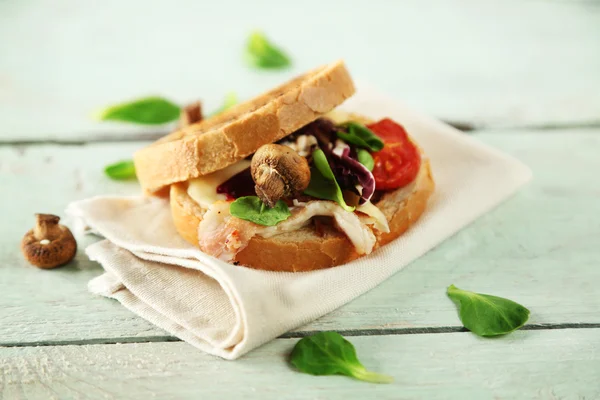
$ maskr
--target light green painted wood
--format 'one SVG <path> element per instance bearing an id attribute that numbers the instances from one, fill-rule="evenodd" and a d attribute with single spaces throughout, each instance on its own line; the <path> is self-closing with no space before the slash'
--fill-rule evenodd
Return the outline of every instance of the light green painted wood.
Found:
<path id="1" fill-rule="evenodd" d="M 79 250 L 74 262 L 67 267 L 57 270 L 40 270 L 27 264 L 22 257 L 19 246 L 20 241 L 25 232 L 33 226 L 35 212 L 44 212 L 62 215 L 66 205 L 71 200 L 87 198 L 94 195 L 115 193 L 136 194 L 140 191 L 138 182 L 117 182 L 109 180 L 103 173 L 104 166 L 117 160 L 130 158 L 133 151 L 141 145 L 135 144 L 107 144 L 88 146 L 66 146 L 0 147 L 0 179 L 2 194 L 0 201 L 3 221 L 0 225 L 0 258 L 2 262 L 0 277 L 0 337 L 6 334 L 2 342 L 75 339 L 113 337 L 110 330 L 115 330 L 117 336 L 131 336 L 164 335 L 163 331 L 125 310 L 117 303 L 92 296 L 87 291 L 87 281 L 101 273 L 101 269 L 97 264 L 90 262 L 83 252 L 85 245 L 97 240 L 91 237 L 78 238 Z"/>
<path id="2" fill-rule="evenodd" d="M 465 288 L 512 298 L 532 309 L 531 324 L 600 323 L 600 297 L 596 286 L 600 279 L 597 248 L 600 226 L 592 216 L 600 214 L 600 183 L 596 176 L 600 166 L 600 135 L 598 130 L 578 131 L 561 131 L 548 135 L 537 132 L 518 131 L 480 133 L 479 138 L 517 156 L 534 169 L 534 181 L 517 196 L 438 247 L 378 287 L 349 304 L 300 330 L 414 328 L 459 326 L 454 305 L 445 297 L 445 288 L 452 283 Z M 0 179 L 3 195 L 0 199 L 3 219 L 0 229 L 0 343 L 92 340 L 127 341 L 160 340 L 164 333 L 127 311 L 116 302 L 90 295 L 86 289 L 87 281 L 102 271 L 97 265 L 88 261 L 81 251 L 72 266 L 52 271 L 42 271 L 26 265 L 19 252 L 19 239 L 32 224 L 34 211 L 61 213 L 67 202 L 97 194 L 138 192 L 137 184 L 112 182 L 103 176 L 102 169 L 107 163 L 127 157 L 140 143 L 78 146 L 60 146 L 0 147 Z"/>
<path id="3" fill-rule="evenodd" d="M 366 337 L 349 338 L 355 345 L 360 359 L 367 368 L 392 375 L 396 381 L 389 385 L 378 385 L 355 381 L 341 376 L 316 377 L 295 372 L 287 363 L 286 359 L 296 340 L 278 339 L 234 362 L 220 360 L 195 350 L 185 343 L 168 343 L 20 348 L 0 348 L 0 370 L 4 379 L 0 384 L 0 397 L 8 399 L 59 399 L 74 398 L 97 399 L 227 399 L 340 399 L 345 398 L 380 399 L 596 399 L 600 397 L 599 375 L 600 371 L 600 333 L 598 329 L 523 331 L 498 339 L 480 339 L 468 333 Z"/>
<path id="4" fill-rule="evenodd" d="M 87 117 L 93 110 L 110 103 L 157 92 L 180 102 L 203 99 L 208 110 L 218 107 L 226 91 L 235 90 L 245 99 L 269 88 L 294 74 L 338 58 L 345 58 L 356 79 L 371 81 L 375 86 L 427 113 L 441 118 L 497 126 L 598 121 L 600 106 L 600 13 L 592 1 L 463 1 L 381 1 L 357 0 L 353 2 L 308 0 L 293 3 L 270 0 L 228 2 L 156 1 L 149 7 L 144 0 L 85 2 L 75 0 L 35 1 L 0 1 L 0 140 L 83 139 L 131 134 L 134 128 L 124 125 L 97 125 Z M 242 60 L 242 48 L 249 31 L 260 28 L 289 51 L 294 60 L 294 69 L 279 73 L 265 73 L 248 70 Z"/>

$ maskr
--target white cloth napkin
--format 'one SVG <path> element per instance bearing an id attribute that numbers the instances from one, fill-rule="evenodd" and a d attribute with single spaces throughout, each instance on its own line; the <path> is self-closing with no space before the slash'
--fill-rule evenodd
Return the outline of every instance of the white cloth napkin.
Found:
<path id="1" fill-rule="evenodd" d="M 403 124 L 422 147 L 430 159 L 437 186 L 426 213 L 412 228 L 399 239 L 367 256 L 340 267 L 305 273 L 286 273 L 264 272 L 227 264 L 204 254 L 179 237 L 172 222 L 168 202 L 161 199 L 137 197 L 98 197 L 70 204 L 67 213 L 84 221 L 93 231 L 107 239 L 89 246 L 86 253 L 105 268 L 105 274 L 89 282 L 89 289 L 94 293 L 116 299 L 133 312 L 203 351 L 228 359 L 234 359 L 290 330 L 301 326 L 339 307 L 369 290 L 507 198 L 531 178 L 531 171 L 520 162 L 438 121 L 417 113 L 363 85 L 354 97 L 341 108 L 375 118 L 389 116 Z"/>

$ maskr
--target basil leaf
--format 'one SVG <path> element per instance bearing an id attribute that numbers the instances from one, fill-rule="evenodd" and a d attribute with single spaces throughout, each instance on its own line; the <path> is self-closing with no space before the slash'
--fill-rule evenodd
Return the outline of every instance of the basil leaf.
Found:
<path id="1" fill-rule="evenodd" d="M 291 63 L 289 58 L 284 53 L 284 52 L 271 43 L 261 32 L 253 32 L 248 39 L 246 50 L 246 59 L 250 66 L 265 69 L 278 69 L 288 67 Z"/>
<path id="2" fill-rule="evenodd" d="M 447 290 L 447 295 L 456 303 L 459 308 L 459 316 L 464 326 L 472 332 L 480 336 L 495 336 L 509 333 L 523 326 L 529 318 L 530 312 L 528 309 L 521 305 L 508 299 L 485 294 L 481 294 L 459 289 L 453 285 L 450 285 Z"/>
<path id="3" fill-rule="evenodd" d="M 345 202 L 341 188 L 337 182 L 324 153 L 321 149 L 316 149 L 312 155 L 315 166 L 311 168 L 311 178 L 308 186 L 303 193 L 321 199 L 331 200 L 336 202 L 347 211 L 352 212 L 356 209 L 350 206 Z"/>
<path id="4" fill-rule="evenodd" d="M 342 128 L 348 131 L 346 132 L 337 132 L 338 137 L 347 143 L 350 143 L 360 147 L 368 149 L 371 151 L 380 151 L 384 146 L 383 141 L 364 125 L 353 122 L 347 122 L 341 125 Z"/>
<path id="5" fill-rule="evenodd" d="M 291 354 L 290 361 L 299 371 L 314 375 L 333 375 L 337 374 L 346 375 L 361 380 L 374 383 L 391 383 L 394 379 L 389 376 L 367 371 L 357 358 L 356 351 L 353 345 L 338 333 L 334 332 L 321 332 L 314 335 L 303 338 L 296 344 Z"/>
<path id="6" fill-rule="evenodd" d="M 136 179 L 136 173 L 135 169 L 134 162 L 130 160 L 115 163 L 110 165 L 105 168 L 105 173 L 111 178 L 117 180 L 121 180 Z"/>
<path id="7" fill-rule="evenodd" d="M 268 226 L 273 226 L 282 221 L 286 220 L 291 214 L 286 203 L 280 200 L 276 203 L 275 207 L 271 208 L 266 205 L 256 196 L 246 196 L 236 199 L 230 206 L 230 213 L 235 217 L 261 225 Z"/>
<path id="8" fill-rule="evenodd" d="M 236 93 L 234 92 L 230 92 L 226 94 L 223 105 L 208 116 L 211 117 L 217 115 L 223 112 L 232 107 L 238 103 L 238 99 Z"/>
<path id="9" fill-rule="evenodd" d="M 111 106 L 100 111 L 97 115 L 98 120 L 109 120 L 151 125 L 154 124 L 161 124 L 173 121 L 178 119 L 180 114 L 180 107 L 166 99 L 158 97 L 148 97 L 132 101 Z"/>
<path id="10" fill-rule="evenodd" d="M 374 160 L 370 153 L 367 151 L 363 149 L 358 149 L 357 154 L 358 161 L 363 165 L 370 171 L 373 171 L 374 165 Z"/>

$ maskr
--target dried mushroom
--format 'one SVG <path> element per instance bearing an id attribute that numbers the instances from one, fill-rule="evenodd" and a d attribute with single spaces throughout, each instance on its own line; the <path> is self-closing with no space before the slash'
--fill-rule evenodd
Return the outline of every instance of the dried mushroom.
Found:
<path id="1" fill-rule="evenodd" d="M 25 235 L 21 243 L 21 248 L 24 256 L 30 263 L 40 268 L 48 269 L 57 267 L 67 263 L 76 255 L 77 244 L 70 230 L 65 226 L 59 224 L 60 217 L 49 214 L 36 214 L 36 226 Z"/>
<path id="2" fill-rule="evenodd" d="M 251 171 L 252 177 L 255 183 L 255 190 L 258 197 L 265 203 L 271 207 L 274 207 L 278 200 L 288 197 L 292 197 L 302 192 L 308 186 L 310 179 L 310 170 L 307 160 L 292 149 L 286 146 L 275 144 L 267 144 L 259 148 L 252 158 L 251 167 Z"/>

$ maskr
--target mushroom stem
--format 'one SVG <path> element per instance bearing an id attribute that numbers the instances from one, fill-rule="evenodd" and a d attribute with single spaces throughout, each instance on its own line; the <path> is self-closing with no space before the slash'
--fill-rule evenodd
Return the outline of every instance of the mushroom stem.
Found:
<path id="1" fill-rule="evenodd" d="M 62 231 L 59 225 L 60 217 L 54 215 L 48 214 L 36 214 L 36 225 L 34 228 L 34 237 L 39 240 L 47 239 L 51 241 L 62 235 Z"/>
<path id="2" fill-rule="evenodd" d="M 180 117 L 180 127 L 185 127 L 197 122 L 201 121 L 203 119 L 201 103 L 199 101 L 188 105 L 181 110 Z"/>

